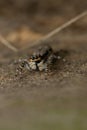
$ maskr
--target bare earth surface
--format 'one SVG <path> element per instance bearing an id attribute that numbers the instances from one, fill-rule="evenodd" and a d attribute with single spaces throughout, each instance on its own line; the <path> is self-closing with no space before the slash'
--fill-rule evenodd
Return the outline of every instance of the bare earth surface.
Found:
<path id="1" fill-rule="evenodd" d="M 52 18 L 52 21 L 48 19 L 49 22 L 45 22 L 46 19 L 44 17 L 41 19 L 39 19 L 39 23 L 36 18 L 35 24 L 33 21 L 25 22 L 22 18 L 21 20 L 17 19 L 8 20 L 7 18 L 1 18 L 0 25 L 0 30 L 3 35 L 18 48 L 23 48 L 28 44 L 31 46 L 27 49 L 16 54 L 10 50 L 0 43 L 0 130 L 56 130 L 60 129 L 61 130 L 87 130 L 87 29 L 86 18 L 79 23 L 68 29 L 62 32 L 54 38 L 48 42 L 53 48 L 55 52 L 61 49 L 69 52 L 64 56 L 64 60 L 59 61 L 52 67 L 54 68 L 51 73 L 46 74 L 43 72 L 27 72 L 27 71 L 20 75 L 16 75 L 16 66 L 14 63 L 14 61 L 19 59 L 19 57 L 24 57 L 28 54 L 31 54 L 34 49 L 36 49 L 37 46 L 31 47 L 32 42 L 40 38 L 45 34 L 63 23 L 65 20 L 61 18 Z M 57 20 L 59 19 L 59 23 L 54 23 L 55 19 Z M 49 24 L 49 28 L 47 28 L 48 26 Z"/>

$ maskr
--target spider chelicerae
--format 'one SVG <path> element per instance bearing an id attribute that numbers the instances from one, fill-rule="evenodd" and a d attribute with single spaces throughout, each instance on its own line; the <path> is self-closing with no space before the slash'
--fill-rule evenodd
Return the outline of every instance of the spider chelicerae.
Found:
<path id="1" fill-rule="evenodd" d="M 58 59 L 62 57 L 58 56 L 57 57 L 54 53 L 52 48 L 48 45 L 43 45 L 45 46 L 39 46 L 37 50 L 27 59 L 19 59 L 19 64 L 18 69 L 22 70 L 24 68 L 30 71 L 48 71 L 49 67 Z"/>

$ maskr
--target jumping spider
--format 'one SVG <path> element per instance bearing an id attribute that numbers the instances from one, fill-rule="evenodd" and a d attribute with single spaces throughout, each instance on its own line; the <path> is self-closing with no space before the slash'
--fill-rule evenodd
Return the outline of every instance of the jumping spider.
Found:
<path id="1" fill-rule="evenodd" d="M 55 59 L 59 59 L 60 57 L 55 55 L 53 52 L 53 49 L 48 45 L 43 45 L 45 46 L 41 46 L 27 59 L 25 59 L 19 60 L 19 65 L 18 70 L 19 68 L 22 72 L 23 68 L 24 68 L 30 71 L 48 71 L 49 67 L 57 60 Z"/>

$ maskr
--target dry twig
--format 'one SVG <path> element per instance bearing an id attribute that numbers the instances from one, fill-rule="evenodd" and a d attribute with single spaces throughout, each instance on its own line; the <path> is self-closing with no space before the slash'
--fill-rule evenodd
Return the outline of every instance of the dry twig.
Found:
<path id="1" fill-rule="evenodd" d="M 31 46 L 30 45 L 25 47 L 26 48 L 21 49 L 20 51 L 27 49 L 28 47 L 31 47 L 38 44 L 42 44 L 50 38 L 58 33 L 64 29 L 68 27 L 72 24 L 76 22 L 76 21 L 80 19 L 86 15 L 87 15 L 87 11 L 84 12 L 73 18 L 59 27 L 49 33 L 45 36 L 40 39 L 39 40 L 32 43 Z M 0 40 L 2 43 L 3 44 L 10 49 L 15 52 L 18 52 L 19 50 L 8 42 L 1 34 L 0 36 Z"/>
<path id="2" fill-rule="evenodd" d="M 68 27 L 72 24 L 76 22 L 78 20 L 87 15 L 87 11 L 84 12 L 73 18 L 59 27 L 49 33 L 48 34 L 37 41 L 33 42 L 31 45 L 27 46 L 26 47 L 21 50 L 23 50 L 28 49 L 26 48 L 31 47 L 38 44 L 42 44 L 50 38 L 58 33 L 64 29 Z"/>
<path id="3" fill-rule="evenodd" d="M 2 44 L 3 44 L 11 50 L 15 52 L 18 52 L 18 49 L 12 45 L 0 34 L 0 40 Z"/>

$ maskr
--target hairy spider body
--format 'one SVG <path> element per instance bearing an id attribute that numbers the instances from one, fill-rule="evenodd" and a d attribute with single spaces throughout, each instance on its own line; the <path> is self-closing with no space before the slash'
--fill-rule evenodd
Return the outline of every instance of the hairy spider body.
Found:
<path id="1" fill-rule="evenodd" d="M 49 66 L 53 63 L 54 59 L 56 59 L 56 57 L 53 53 L 53 51 L 51 47 L 47 45 L 43 46 L 41 46 L 28 58 L 30 59 L 24 59 L 20 60 L 20 64 L 19 67 L 22 71 L 22 68 L 25 68 L 29 70 L 30 71 L 36 71 L 34 70 L 41 71 L 47 71 Z"/>

